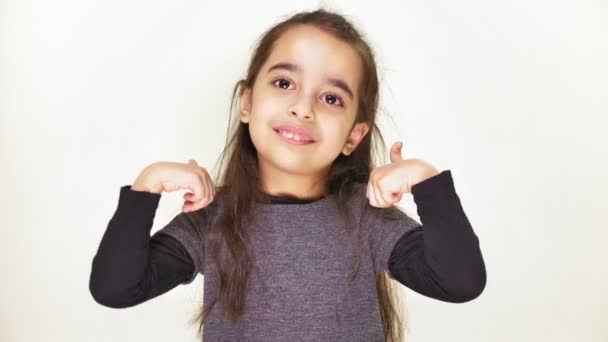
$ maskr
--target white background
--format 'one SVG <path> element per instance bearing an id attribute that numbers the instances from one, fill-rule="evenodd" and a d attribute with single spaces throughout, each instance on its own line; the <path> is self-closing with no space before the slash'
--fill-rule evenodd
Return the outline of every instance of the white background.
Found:
<path id="1" fill-rule="evenodd" d="M 346 14 L 366 34 L 377 53 L 382 91 L 382 114 L 388 144 L 404 139 L 403 157 L 423 158 L 442 170 L 451 169 L 461 201 L 480 241 L 489 279 L 482 295 L 469 303 L 453 304 L 424 297 L 404 287 L 409 324 L 408 341 L 608 341 L 608 266 L 606 208 L 608 81 L 608 4 L 604 1 L 479 1 L 334 1 L 325 5 Z M 190 158 L 211 169 L 224 143 L 232 86 L 244 73 L 254 41 L 267 28 L 293 11 L 316 8 L 317 1 L 75 1 L 1 0 L 0 5 L 0 161 L 2 237 L 0 241 L 0 341 L 195 341 L 195 328 L 185 324 L 201 303 L 203 278 L 135 307 L 117 310 L 98 305 L 88 291 L 91 262 L 109 220 L 116 209 L 120 186 L 132 183 L 143 167 L 157 160 L 186 162 Z M 182 191 L 162 195 L 153 232 L 179 212 Z M 411 212 L 415 211 L 411 196 L 401 202 Z"/>

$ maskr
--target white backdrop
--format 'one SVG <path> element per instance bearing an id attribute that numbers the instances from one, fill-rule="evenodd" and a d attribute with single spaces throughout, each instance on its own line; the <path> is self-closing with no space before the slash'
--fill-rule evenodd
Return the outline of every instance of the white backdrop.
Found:
<path id="1" fill-rule="evenodd" d="M 601 214 L 606 211 L 608 80 L 608 5 L 603 1 L 550 1 L 546 0 L 470 1 L 334 1 L 325 5 L 346 14 L 367 35 L 377 53 L 382 81 L 382 113 L 389 145 L 396 139 L 404 139 L 403 157 L 423 158 L 442 170 L 451 169 L 462 204 L 480 240 L 489 278 L 483 295 L 468 303 L 452 304 L 424 297 L 404 287 L 409 323 L 408 341 L 608 341 L 607 225 Z M 135 307 L 116 310 L 97 305 L 88 291 L 91 262 L 108 222 L 116 208 L 120 186 L 132 183 L 143 167 L 158 160 L 185 161 L 191 157 L 210 169 L 224 144 L 232 85 L 243 75 L 255 38 L 280 18 L 296 10 L 316 8 L 317 1 L 214 2 L 200 1 L 69 1 L 0 0 L 0 160 L 2 237 L 0 241 L 0 341 L 195 341 L 195 328 L 186 324 L 201 302 L 203 278 Z M 179 210 L 182 193 L 163 194 L 152 232 L 162 227 Z M 411 194 L 400 203 L 415 215 Z"/>

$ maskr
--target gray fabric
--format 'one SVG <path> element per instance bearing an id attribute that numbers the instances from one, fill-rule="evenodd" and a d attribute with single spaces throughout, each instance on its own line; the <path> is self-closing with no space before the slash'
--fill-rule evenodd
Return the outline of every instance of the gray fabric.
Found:
<path id="1" fill-rule="evenodd" d="M 388 272 L 388 260 L 393 247 L 403 233 L 421 225 L 398 208 L 377 208 L 370 206 L 365 194 L 365 188 L 361 185 L 347 204 L 351 211 L 352 223 L 360 225 L 363 244 L 363 250 L 360 273 L 349 289 L 345 287 L 351 270 L 355 248 L 342 223 L 332 196 L 304 204 L 261 204 L 248 229 L 252 250 L 256 258 L 255 266 L 249 280 L 244 316 L 236 322 L 224 321 L 221 302 L 217 301 L 203 330 L 203 342 L 228 341 L 350 341 L 384 341 L 376 289 L 376 276 L 381 272 Z M 218 283 L 211 257 L 206 254 L 208 228 L 222 210 L 222 196 L 218 193 L 214 201 L 207 207 L 195 212 L 178 214 L 161 230 L 174 237 L 184 245 L 194 261 L 196 272 L 204 275 L 204 301 L 208 304 L 216 293 Z"/>

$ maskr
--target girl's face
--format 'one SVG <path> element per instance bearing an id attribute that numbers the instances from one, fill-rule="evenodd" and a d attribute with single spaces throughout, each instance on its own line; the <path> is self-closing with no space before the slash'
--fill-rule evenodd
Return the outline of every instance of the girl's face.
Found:
<path id="1" fill-rule="evenodd" d="M 347 44 L 313 26 L 299 25 L 288 30 L 276 41 L 271 53 L 264 65 L 260 69 L 253 88 L 245 90 L 240 100 L 240 121 L 249 124 L 249 130 L 252 141 L 257 150 L 261 175 L 275 174 L 279 171 L 285 174 L 307 176 L 321 176 L 327 172 L 332 162 L 342 153 L 348 155 L 354 150 L 369 129 L 369 125 L 365 123 L 354 124 L 358 105 L 358 86 L 361 75 L 361 61 L 356 51 Z M 294 144 L 287 141 L 275 130 L 282 125 L 298 128 L 315 141 L 304 144 Z"/>

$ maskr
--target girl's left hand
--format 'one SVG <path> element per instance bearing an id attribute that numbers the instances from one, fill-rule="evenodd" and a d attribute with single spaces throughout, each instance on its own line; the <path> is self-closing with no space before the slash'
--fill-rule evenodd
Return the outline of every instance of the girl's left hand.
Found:
<path id="1" fill-rule="evenodd" d="M 402 159 L 401 154 L 402 142 L 392 144 L 390 155 L 391 163 L 373 169 L 370 175 L 366 195 L 371 205 L 375 207 L 387 208 L 392 206 L 401 200 L 403 193 L 410 193 L 411 189 L 414 185 L 440 173 L 434 166 L 423 160 L 414 158 L 410 159 Z"/>

